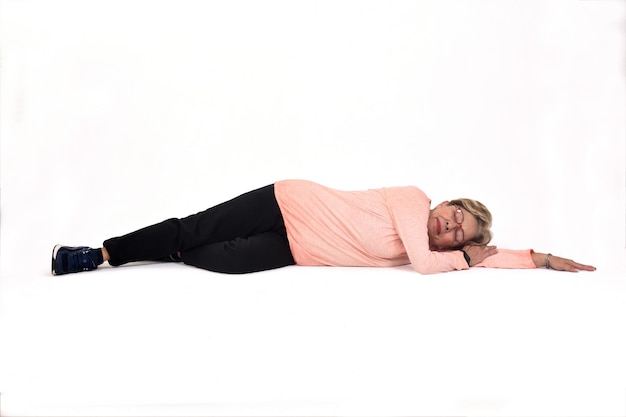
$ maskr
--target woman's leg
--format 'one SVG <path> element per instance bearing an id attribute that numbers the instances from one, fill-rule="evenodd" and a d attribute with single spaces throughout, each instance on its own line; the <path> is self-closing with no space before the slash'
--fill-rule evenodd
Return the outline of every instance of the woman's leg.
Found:
<path id="1" fill-rule="evenodd" d="M 278 235 L 288 244 L 282 216 L 274 195 L 274 186 L 270 185 L 247 193 L 199 213 L 180 219 L 170 219 L 123 236 L 106 240 L 103 245 L 109 258 L 109 263 L 114 266 L 121 265 L 128 262 L 163 259 L 172 254 L 181 253 L 184 260 L 193 265 L 211 269 L 210 265 L 205 265 L 199 259 L 201 251 L 218 257 L 218 251 L 210 244 L 221 244 L 228 248 L 221 253 L 226 256 L 238 251 L 241 255 L 240 261 L 256 252 L 264 252 L 266 256 L 273 251 L 264 251 L 264 240 L 269 248 L 276 246 L 276 237 L 269 238 L 264 234 L 270 232 Z M 193 249 L 206 247 L 195 252 Z M 249 239 L 258 235 L 258 239 Z M 231 256 L 231 263 L 236 259 Z"/>
<path id="2" fill-rule="evenodd" d="M 103 257 L 103 261 L 109 262 L 108 261 L 110 260 L 110 256 L 106 248 L 104 247 L 101 248 L 101 249 Z"/>
<path id="3" fill-rule="evenodd" d="M 295 264 L 287 239 L 285 234 L 278 232 L 266 232 L 253 235 L 246 238 L 237 238 L 227 241 L 212 243 L 186 251 L 181 252 L 181 260 L 186 264 L 216 272 L 236 274 L 254 272 L 278 268 Z"/>

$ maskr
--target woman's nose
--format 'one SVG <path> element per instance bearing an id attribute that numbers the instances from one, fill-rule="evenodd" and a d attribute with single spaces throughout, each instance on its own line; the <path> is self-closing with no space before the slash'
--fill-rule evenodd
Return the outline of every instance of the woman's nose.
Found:
<path id="1" fill-rule="evenodd" d="M 460 225 L 458 223 L 451 221 L 446 221 L 446 231 L 450 231 L 459 228 Z"/>

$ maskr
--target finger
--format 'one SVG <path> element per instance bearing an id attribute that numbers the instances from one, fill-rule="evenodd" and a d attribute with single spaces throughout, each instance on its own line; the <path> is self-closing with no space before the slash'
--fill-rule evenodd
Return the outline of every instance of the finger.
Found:
<path id="1" fill-rule="evenodd" d="M 488 246 L 486 252 L 490 255 L 492 255 L 498 253 L 498 250 L 496 246 Z"/>
<path id="2" fill-rule="evenodd" d="M 498 253 L 498 250 L 495 248 L 487 248 L 487 250 L 481 255 L 483 255 L 482 258 L 483 260 Z"/>
<path id="3" fill-rule="evenodd" d="M 592 266 L 579 263 L 569 259 L 566 260 L 567 264 L 568 265 L 579 270 L 594 271 L 596 268 Z"/>
<path id="4" fill-rule="evenodd" d="M 595 271 L 596 269 L 595 267 L 588 265 L 573 262 L 574 266 L 580 270 L 591 271 Z"/>

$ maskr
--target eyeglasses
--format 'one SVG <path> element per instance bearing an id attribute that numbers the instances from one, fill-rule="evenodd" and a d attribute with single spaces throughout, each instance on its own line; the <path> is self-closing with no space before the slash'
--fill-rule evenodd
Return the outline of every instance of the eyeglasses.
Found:
<path id="1" fill-rule="evenodd" d="M 464 219 L 463 213 L 460 207 L 458 206 L 453 206 L 457 208 L 456 209 L 454 214 L 455 216 L 455 222 L 460 226 L 456 229 L 455 234 L 455 241 L 457 244 L 461 244 L 464 240 L 464 233 L 462 227 L 462 223 Z"/>

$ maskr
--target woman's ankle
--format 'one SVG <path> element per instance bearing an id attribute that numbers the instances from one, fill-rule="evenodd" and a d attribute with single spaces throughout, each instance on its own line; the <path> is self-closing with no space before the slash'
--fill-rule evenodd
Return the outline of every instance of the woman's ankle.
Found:
<path id="1" fill-rule="evenodd" d="M 110 256 L 106 248 L 104 247 L 102 247 L 101 250 L 103 258 L 103 261 L 107 261 L 108 262 L 110 260 Z"/>

